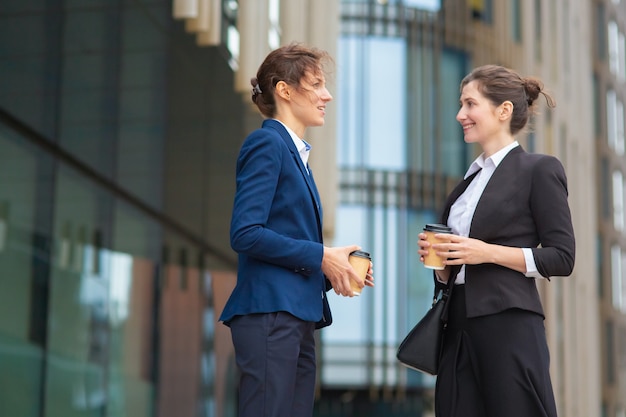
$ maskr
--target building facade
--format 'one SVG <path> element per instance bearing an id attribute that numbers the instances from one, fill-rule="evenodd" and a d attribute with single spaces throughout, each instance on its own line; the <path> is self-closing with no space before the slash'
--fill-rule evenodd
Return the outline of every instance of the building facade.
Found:
<path id="1" fill-rule="evenodd" d="M 336 407 L 356 385 L 372 400 L 398 401 L 413 412 L 432 413 L 432 378 L 398 367 L 394 354 L 397 343 L 428 306 L 432 289 L 429 273 L 419 266 L 416 251 L 417 235 L 423 224 L 438 218 L 441 201 L 474 159 L 476 150 L 465 146 L 456 119 L 460 79 L 475 66 L 493 62 L 517 69 L 521 74 L 539 76 L 558 101 L 554 111 L 544 106 L 533 120 L 530 132 L 517 138 L 528 151 L 555 154 L 565 165 L 570 185 L 570 199 L 576 231 L 578 256 L 573 276 L 538 283 L 547 312 L 546 326 L 552 355 L 553 382 L 561 416 L 599 415 L 605 408 L 607 415 L 619 415 L 620 405 L 601 405 L 600 362 L 603 340 L 600 330 L 597 259 L 580 255 L 595 249 L 590 242 L 597 241 L 596 205 L 588 199 L 604 186 L 596 182 L 593 124 L 602 122 L 603 114 L 593 114 L 593 73 L 591 3 L 587 2 L 455 1 L 433 2 L 382 2 L 343 2 L 339 58 L 342 64 L 338 86 L 340 97 L 337 161 L 340 175 L 340 203 L 337 210 L 336 239 L 339 244 L 350 243 L 356 235 L 373 252 L 378 283 L 375 291 L 359 299 L 361 326 L 341 321 L 323 334 L 323 371 L 328 372 L 321 388 L 336 389 Z M 353 415 L 371 415 L 363 408 L 354 413 L 351 403 L 344 408 Z M 339 318 L 354 308 L 341 301 Z M 582 103 L 589 103 L 589 111 L 581 111 Z M 413 403 L 401 401 L 406 398 L 419 400 Z"/>
<path id="2" fill-rule="evenodd" d="M 400 366 L 394 358 L 398 342 L 429 306 L 433 281 L 417 259 L 417 235 L 423 224 L 437 219 L 445 195 L 464 173 L 478 151 L 465 145 L 456 119 L 460 79 L 475 66 L 495 62 L 541 78 L 558 103 L 554 110 L 543 106 L 520 142 L 528 151 L 555 154 L 566 168 L 578 254 L 573 275 L 538 283 L 544 303 L 555 393 L 560 416 L 626 416 L 626 285 L 624 101 L 626 97 L 626 5 L 623 0 L 359 0 L 3 0 L 0 7 L 0 417 L 134 416 L 181 417 L 236 416 L 236 371 L 227 328 L 216 320 L 236 278 L 236 257 L 229 246 L 228 229 L 234 191 L 234 166 L 241 141 L 262 119 L 250 104 L 249 80 L 268 51 L 293 40 L 326 48 L 336 60 L 329 82 L 333 95 L 325 127 L 307 131 L 312 148 L 311 162 L 325 207 L 325 240 L 332 245 L 357 243 L 373 254 L 377 283 L 356 300 L 330 296 L 335 323 L 319 333 L 319 385 L 315 416 L 432 416 L 433 378 Z"/>
<path id="3" fill-rule="evenodd" d="M 626 97 L 626 57 L 625 44 L 626 22 L 626 4 L 622 1 L 593 2 L 591 14 L 594 20 L 593 46 L 594 124 L 594 136 L 596 140 L 597 181 L 600 186 L 596 192 L 598 228 L 597 250 L 598 258 L 596 275 L 599 279 L 597 290 L 600 302 L 600 321 L 602 397 L 602 416 L 626 416 L 626 318 L 625 314 L 626 290 L 626 248 L 624 240 L 624 175 L 626 171 L 624 155 L 624 101 Z"/>

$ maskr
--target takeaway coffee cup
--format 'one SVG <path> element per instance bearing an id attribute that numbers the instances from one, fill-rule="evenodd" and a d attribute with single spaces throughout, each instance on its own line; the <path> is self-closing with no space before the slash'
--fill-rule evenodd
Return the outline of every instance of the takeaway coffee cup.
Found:
<path id="1" fill-rule="evenodd" d="M 437 239 L 434 234 L 440 234 L 442 233 L 449 234 L 452 232 L 451 228 L 445 225 L 441 224 L 426 224 L 423 230 L 427 237 L 427 241 L 432 245 L 433 244 L 446 242 L 446 239 Z M 435 251 L 430 248 L 428 255 L 424 256 L 424 266 L 431 269 L 441 270 L 444 269 L 443 259 L 437 255 Z"/>
<path id="2" fill-rule="evenodd" d="M 370 266 L 371 257 L 369 253 L 367 252 L 357 250 L 350 253 L 349 257 L 349 261 L 359 277 L 365 280 Z M 356 282 L 351 280 L 351 287 L 353 295 L 357 296 L 361 294 L 362 288 L 359 287 Z"/>

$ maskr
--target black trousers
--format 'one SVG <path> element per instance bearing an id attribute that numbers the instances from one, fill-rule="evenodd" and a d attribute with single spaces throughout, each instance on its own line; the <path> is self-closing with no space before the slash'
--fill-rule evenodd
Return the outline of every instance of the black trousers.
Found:
<path id="1" fill-rule="evenodd" d="M 315 323 L 303 321 L 286 312 L 254 314 L 235 317 L 230 323 L 232 338 L 235 349 L 235 358 L 240 372 L 239 393 L 239 417 L 311 417 L 313 413 L 316 375 L 315 342 L 314 337 Z"/>
<path id="2" fill-rule="evenodd" d="M 549 354 L 542 315 L 518 309 L 509 309 L 497 314 L 468 319 L 466 315 L 464 285 L 459 285 L 454 288 L 450 303 L 449 322 L 444 339 L 442 356 L 436 384 L 435 409 L 437 417 L 557 417 L 556 408 L 549 371 Z"/>

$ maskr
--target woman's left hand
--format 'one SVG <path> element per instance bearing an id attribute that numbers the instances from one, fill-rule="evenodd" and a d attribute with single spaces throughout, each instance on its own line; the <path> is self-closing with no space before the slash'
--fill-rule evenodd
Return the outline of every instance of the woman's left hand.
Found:
<path id="1" fill-rule="evenodd" d="M 436 244 L 432 246 L 440 256 L 447 258 L 444 262 L 445 266 L 460 265 L 474 265 L 488 263 L 499 265 L 522 273 L 526 273 L 526 263 L 524 253 L 522 248 L 487 243 L 478 239 L 454 235 L 450 235 L 449 242 Z"/>
<path id="2" fill-rule="evenodd" d="M 449 235 L 449 242 L 433 244 L 432 249 L 436 251 L 438 255 L 446 259 L 444 262 L 445 265 L 461 265 L 468 264 L 472 265 L 492 262 L 491 258 L 490 249 L 491 245 L 477 239 L 455 235 Z"/>
<path id="3" fill-rule="evenodd" d="M 373 263 L 371 262 L 370 261 L 370 266 L 367 273 L 365 280 L 365 286 L 375 287 L 374 286 L 373 267 Z"/>

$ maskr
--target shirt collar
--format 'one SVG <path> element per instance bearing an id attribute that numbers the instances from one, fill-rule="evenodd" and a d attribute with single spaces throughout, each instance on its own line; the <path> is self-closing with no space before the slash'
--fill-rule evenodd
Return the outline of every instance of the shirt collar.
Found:
<path id="1" fill-rule="evenodd" d="M 510 144 L 506 146 L 486 159 L 484 157 L 484 153 L 478 156 L 470 166 L 465 175 L 463 179 L 466 179 L 481 169 L 484 168 L 489 161 L 497 168 L 498 166 L 510 151 L 520 145 L 516 140 Z"/>
<path id="2" fill-rule="evenodd" d="M 295 132 L 282 122 L 277 119 L 273 119 L 280 123 L 286 129 L 300 154 L 308 154 L 311 148 L 310 144 L 305 141 L 297 136 Z"/>

